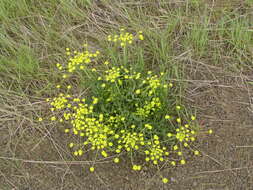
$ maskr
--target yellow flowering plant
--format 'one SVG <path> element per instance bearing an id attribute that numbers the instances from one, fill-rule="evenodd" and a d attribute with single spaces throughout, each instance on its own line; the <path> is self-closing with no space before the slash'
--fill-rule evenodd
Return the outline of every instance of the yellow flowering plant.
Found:
<path id="1" fill-rule="evenodd" d="M 66 64 L 57 64 L 56 66 L 62 74 L 62 83 L 55 85 L 60 94 L 52 98 L 48 98 L 47 101 L 53 114 L 50 119 L 54 122 L 64 123 L 65 128 L 63 132 L 76 137 L 78 141 L 69 143 L 69 147 L 74 156 L 81 156 L 88 150 L 96 152 L 96 158 L 99 157 L 111 159 L 113 163 L 118 164 L 122 155 L 126 155 L 130 158 L 133 170 L 140 171 L 144 165 L 154 166 L 159 169 L 160 165 L 169 164 L 172 168 L 178 164 L 182 165 L 186 164 L 187 154 L 198 155 L 200 154 L 198 150 L 192 148 L 191 143 L 195 141 L 199 130 L 195 115 L 189 115 L 184 106 L 178 104 L 179 100 L 174 83 L 170 80 L 166 71 L 160 72 L 145 71 L 145 67 L 138 70 L 136 66 L 129 62 L 127 58 L 136 44 L 144 39 L 142 31 L 132 34 L 121 30 L 119 35 L 109 35 L 107 39 L 108 46 L 120 47 L 117 49 L 119 55 L 116 59 L 107 55 L 103 56 L 100 51 L 90 51 L 85 43 L 83 51 L 72 51 L 66 47 L 66 53 L 68 60 Z M 74 94 L 73 89 L 69 82 L 78 72 L 85 76 L 87 92 L 85 95 L 78 95 Z M 167 184 L 168 178 L 161 176 L 162 182 Z M 95 162 L 90 168 L 90 173 L 95 171 Z M 40 116 L 39 121 L 44 121 Z M 141 161 L 139 157 L 143 158 Z"/>

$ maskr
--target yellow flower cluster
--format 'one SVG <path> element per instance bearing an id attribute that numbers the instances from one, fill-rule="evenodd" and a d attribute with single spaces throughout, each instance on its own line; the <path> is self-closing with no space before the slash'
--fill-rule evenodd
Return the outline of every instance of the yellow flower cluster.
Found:
<path id="1" fill-rule="evenodd" d="M 114 83 L 116 79 L 119 78 L 120 74 L 120 68 L 113 67 L 110 69 L 105 71 L 106 75 L 105 76 L 105 80 L 113 83 L 113 81 Z"/>
<path id="2" fill-rule="evenodd" d="M 143 107 L 137 107 L 136 110 L 137 108 L 136 115 L 138 115 L 144 117 L 148 117 L 151 113 L 156 111 L 156 110 L 161 108 L 161 103 L 159 98 L 158 97 L 154 97 L 150 102 L 146 101 Z"/>
<path id="3" fill-rule="evenodd" d="M 129 132 L 125 132 L 124 130 L 120 132 L 122 133 L 122 135 L 119 141 L 118 142 L 119 144 L 122 143 L 124 147 L 127 150 L 125 151 L 130 151 L 132 149 L 138 150 L 140 146 L 141 146 L 145 145 L 144 138 L 142 133 L 138 133 L 134 132 L 134 133 Z"/>
<path id="4" fill-rule="evenodd" d="M 107 125 L 113 128 L 114 126 L 115 128 L 119 127 L 119 126 L 121 123 L 122 122 L 126 119 L 125 118 L 124 116 L 116 115 L 114 116 L 110 116 L 107 120 L 108 124 L 107 122 Z"/>
<path id="5" fill-rule="evenodd" d="M 161 86 L 161 84 L 160 80 L 159 80 L 157 75 L 153 75 L 155 76 L 147 77 L 147 82 L 149 85 L 150 91 L 149 89 L 148 95 L 150 96 L 155 93 L 156 89 Z M 167 88 L 167 86 L 163 86 L 166 88 Z"/>
<path id="6" fill-rule="evenodd" d="M 77 135 L 78 134 L 82 137 L 86 137 L 84 142 L 82 143 L 85 145 L 91 145 L 91 149 L 95 150 L 96 149 L 98 150 L 103 149 L 111 145 L 111 143 L 108 139 L 108 136 L 112 135 L 115 133 L 111 128 L 104 124 L 103 123 L 102 115 L 100 115 L 97 119 L 96 117 L 92 117 L 93 111 L 93 105 L 89 106 L 88 104 L 79 104 L 79 108 L 76 109 L 76 113 L 73 113 L 73 117 L 76 118 L 71 122 L 73 126 L 73 133 Z M 102 152 L 102 156 L 106 157 L 104 152 Z"/>
<path id="7" fill-rule="evenodd" d="M 154 165 L 157 165 L 159 161 L 162 162 L 164 161 L 164 156 L 168 156 L 169 154 L 170 153 L 166 151 L 166 147 L 162 147 L 160 146 L 160 142 L 158 136 L 155 135 L 154 138 L 155 136 L 154 140 L 154 144 L 148 148 L 150 149 L 148 150 L 143 151 L 145 152 L 146 156 L 145 160 L 148 162 L 148 161 L 152 161 Z"/>
<path id="8" fill-rule="evenodd" d="M 139 165 L 133 165 L 133 170 L 138 171 L 142 170 L 141 169 L 141 166 Z"/>
<path id="9" fill-rule="evenodd" d="M 125 29 L 121 29 L 119 35 L 115 34 L 117 35 L 108 35 L 107 40 L 110 42 L 119 43 L 121 47 L 125 47 L 128 44 L 132 44 L 134 39 L 144 40 L 143 32 L 141 31 L 137 32 L 139 33 L 135 35 L 128 33 L 130 32 L 125 32 Z"/>
<path id="10" fill-rule="evenodd" d="M 180 126 L 176 129 L 176 133 L 175 134 L 169 133 L 166 135 L 169 137 L 174 137 L 180 142 L 185 142 L 185 147 L 187 147 L 188 142 L 193 141 L 191 142 L 195 141 L 196 131 L 192 129 L 189 125 L 190 124 L 185 124 L 184 126 Z M 181 120 L 179 117 L 177 120 L 179 119 Z"/>
<path id="11" fill-rule="evenodd" d="M 128 44 L 132 44 L 134 36 L 132 36 L 134 35 L 127 32 L 126 33 L 124 29 L 121 29 L 120 35 L 115 35 L 113 36 L 109 35 L 108 37 L 108 41 L 111 41 L 117 43 L 115 42 L 119 42 L 121 47 L 123 47 L 127 45 Z"/>
<path id="12" fill-rule="evenodd" d="M 66 55 L 70 56 L 69 61 L 68 59 L 68 64 L 65 66 L 58 63 L 57 64 L 57 68 L 60 70 L 66 69 L 67 72 L 71 73 L 78 69 L 83 70 L 85 69 L 85 65 L 90 63 L 92 62 L 94 58 L 98 57 L 100 55 L 100 51 L 92 52 L 91 52 L 86 48 L 86 50 L 82 52 L 75 51 L 71 52 L 69 48 L 66 48 Z M 66 78 L 66 75 L 63 75 L 63 78 Z M 86 47 L 86 43 L 85 46 Z M 72 55 L 74 56 L 71 56 Z"/>
<path id="13" fill-rule="evenodd" d="M 103 77 L 98 77 L 99 82 L 100 81 L 103 80 L 108 81 L 112 83 L 117 81 L 119 85 L 122 85 L 122 80 L 127 80 L 132 79 L 136 80 L 140 79 L 141 75 L 141 73 L 134 72 L 131 74 L 130 75 L 130 70 L 122 66 L 120 67 L 113 67 L 105 71 L 105 76 Z M 104 84 L 103 82 L 104 86 L 102 87 L 105 87 L 105 82 Z M 138 92 L 137 94 L 139 94 Z"/>
<path id="14" fill-rule="evenodd" d="M 57 97 L 53 98 L 53 102 L 52 100 L 51 105 L 52 106 L 56 109 L 62 109 L 66 107 L 68 102 L 68 101 L 67 97 L 70 97 L 68 96 L 65 97 L 63 94 L 60 94 L 59 97 Z"/>
<path id="15" fill-rule="evenodd" d="M 97 156 L 107 158 L 112 155 L 114 163 L 119 163 L 119 157 L 124 154 L 131 155 L 134 164 L 134 155 L 144 155 L 145 161 L 158 167 L 163 162 L 167 162 L 174 166 L 178 163 L 184 165 L 186 161 L 183 154 L 183 149 L 188 148 L 193 151 L 194 155 L 199 155 L 200 151 L 191 149 L 190 145 L 195 139 L 198 131 L 196 127 L 195 116 L 191 116 L 191 121 L 189 122 L 182 113 L 184 107 L 177 104 L 176 98 L 168 95 L 168 87 L 172 88 L 173 84 L 163 79 L 164 72 L 159 75 L 155 75 L 150 71 L 146 73 L 137 72 L 130 66 L 116 66 L 106 61 L 102 64 L 98 66 L 101 72 L 95 72 L 97 68 L 86 67 L 86 65 L 92 62 L 100 53 L 99 51 L 93 52 L 87 51 L 87 45 L 85 45 L 86 50 L 82 52 L 73 51 L 72 53 L 68 47 L 66 54 L 70 57 L 67 64 L 57 64 L 58 69 L 71 73 L 79 69 L 85 71 L 91 81 L 87 84 L 90 90 L 86 97 L 70 95 L 71 86 L 67 85 L 67 94 L 62 93 L 55 97 L 47 100 L 51 106 L 51 111 L 59 111 L 59 114 L 55 113 L 51 117 L 51 121 L 64 123 L 65 129 L 65 133 L 72 134 L 79 140 L 72 142 L 68 145 L 75 156 L 82 156 L 88 150 L 92 150 L 98 152 Z M 121 30 L 120 35 L 108 36 L 108 40 L 114 43 L 118 43 L 122 47 L 132 44 L 134 40 L 144 40 L 142 30 L 135 35 Z M 142 169 L 142 165 L 133 164 L 132 170 L 138 171 Z M 168 183 L 169 179 L 162 177 L 162 183 Z M 94 173 L 95 169 L 92 165 L 89 171 Z M 67 78 L 68 74 L 64 73 L 62 78 Z M 41 117 L 37 121 L 44 121 Z M 63 85 L 57 85 L 58 89 Z M 214 132 L 210 129 L 209 134 Z"/>

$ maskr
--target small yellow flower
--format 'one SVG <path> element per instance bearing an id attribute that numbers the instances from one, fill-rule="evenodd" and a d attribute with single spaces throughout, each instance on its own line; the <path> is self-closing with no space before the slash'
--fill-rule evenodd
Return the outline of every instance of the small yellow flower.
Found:
<path id="1" fill-rule="evenodd" d="M 119 153 L 122 151 L 119 149 L 118 149 L 114 152 Z"/>
<path id="2" fill-rule="evenodd" d="M 214 133 L 213 132 L 213 130 L 211 129 L 207 132 L 210 134 Z"/>
<path id="3" fill-rule="evenodd" d="M 193 121 L 197 118 L 195 116 L 191 116 L 191 120 Z"/>
<path id="4" fill-rule="evenodd" d="M 168 133 L 167 135 L 168 137 L 172 137 L 172 133 Z"/>
<path id="5" fill-rule="evenodd" d="M 95 168 L 93 167 L 91 167 L 89 168 L 90 172 L 94 172 Z"/>
<path id="6" fill-rule="evenodd" d="M 169 180 L 167 178 L 163 178 L 162 181 L 164 184 L 168 183 Z"/>
<path id="7" fill-rule="evenodd" d="M 72 87 L 73 86 L 69 85 L 68 84 L 67 89 L 71 89 Z"/>
<path id="8" fill-rule="evenodd" d="M 139 90 L 138 88 L 135 92 L 136 94 L 140 94 L 141 92 L 140 88 Z"/>
<path id="9" fill-rule="evenodd" d="M 173 148 L 175 151 L 178 150 L 178 146 L 176 144 Z"/>
<path id="10" fill-rule="evenodd" d="M 171 161 L 171 165 L 175 166 L 176 164 L 176 162 L 175 161 Z"/>
<path id="11" fill-rule="evenodd" d="M 187 162 L 184 160 L 180 160 L 180 164 L 183 165 Z"/>
<path id="12" fill-rule="evenodd" d="M 152 126 L 149 124 L 145 124 L 145 127 L 150 130 L 152 129 Z"/>
<path id="13" fill-rule="evenodd" d="M 40 122 L 43 121 L 43 118 L 39 117 L 41 118 L 38 118 L 39 123 Z"/>
<path id="14" fill-rule="evenodd" d="M 116 133 L 114 137 L 116 138 L 114 139 L 116 139 L 120 138 L 119 137 L 118 133 L 117 135 Z"/>
<path id="15" fill-rule="evenodd" d="M 65 133 L 69 133 L 70 130 L 69 129 L 65 129 L 64 131 Z"/>
<path id="16" fill-rule="evenodd" d="M 137 165 L 133 165 L 132 169 L 136 171 L 138 167 Z"/>
<path id="17" fill-rule="evenodd" d="M 70 148 L 74 147 L 74 143 L 70 143 L 69 146 Z"/>
<path id="18" fill-rule="evenodd" d="M 181 109 L 181 106 L 176 106 L 176 109 L 179 110 Z"/>
<path id="19" fill-rule="evenodd" d="M 154 144 L 158 145 L 159 144 L 161 143 L 157 140 L 153 142 L 155 143 Z"/>
<path id="20" fill-rule="evenodd" d="M 74 154 L 76 156 L 78 156 L 78 151 L 75 151 Z"/>
<path id="21" fill-rule="evenodd" d="M 51 116 L 51 121 L 56 121 L 56 117 L 54 115 L 52 118 Z"/>
<path id="22" fill-rule="evenodd" d="M 195 150 L 194 153 L 194 155 L 199 155 L 199 151 Z"/>
<path id="23" fill-rule="evenodd" d="M 166 114 L 165 119 L 170 119 L 172 117 L 168 115 L 167 116 Z"/>
<path id="24" fill-rule="evenodd" d="M 108 157 L 108 154 L 104 151 L 101 152 L 101 153 L 103 157 Z"/>
<path id="25" fill-rule="evenodd" d="M 156 135 L 155 134 L 153 138 L 156 140 L 158 140 L 160 138 Z"/>
<path id="26" fill-rule="evenodd" d="M 111 147 L 114 145 L 112 144 L 114 143 L 110 142 L 107 144 Z"/>
<path id="27" fill-rule="evenodd" d="M 119 158 L 114 158 L 114 163 L 119 163 Z"/>
<path id="28" fill-rule="evenodd" d="M 83 152 L 80 148 L 80 150 L 78 150 L 79 157 L 80 156 L 84 153 Z"/>
<path id="29" fill-rule="evenodd" d="M 123 134 L 124 132 L 125 134 L 125 130 L 124 130 L 119 131 Z"/>
<path id="30" fill-rule="evenodd" d="M 93 97 L 93 104 L 97 104 L 98 102 L 98 98 Z"/>
<path id="31" fill-rule="evenodd" d="M 176 122 L 177 121 L 179 123 L 181 123 L 181 118 L 177 118 Z"/>

